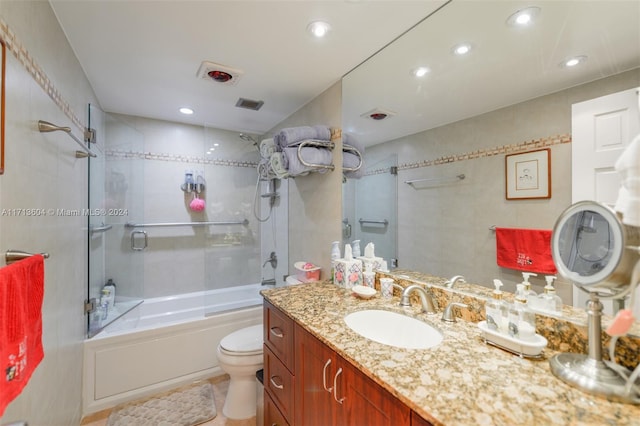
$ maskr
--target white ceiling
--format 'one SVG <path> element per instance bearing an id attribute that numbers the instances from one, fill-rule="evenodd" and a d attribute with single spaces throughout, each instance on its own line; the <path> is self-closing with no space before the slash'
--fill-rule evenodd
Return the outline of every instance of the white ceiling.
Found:
<path id="1" fill-rule="evenodd" d="M 337 82 L 349 71 L 443 4 L 445 0 L 329 1 L 260 1 L 174 0 L 170 1 L 112 0 L 79 1 L 49 0 L 55 13 L 97 96 L 102 109 L 111 112 L 207 126 L 255 134 L 263 134 Z M 234 87 L 197 78 L 196 73 L 202 61 L 210 61 L 241 70 L 245 73 Z M 320 19 L 329 22 L 333 29 L 324 40 L 313 39 L 305 30 L 309 22 Z M 259 112 L 237 108 L 235 104 L 240 97 L 265 101 Z M 196 113 L 188 117 L 178 113 L 178 107 L 190 106 Z"/>
<path id="2" fill-rule="evenodd" d="M 640 67 L 640 1 L 584 1 L 532 0 L 466 1 L 454 0 L 391 45 L 343 78 L 343 131 L 370 145 L 412 134 L 632 69 Z M 514 28 L 507 25 L 507 18 L 519 9 L 535 5 L 542 9 L 535 24 L 527 28 Z M 398 114 L 382 121 L 373 121 L 360 115 L 375 108 L 390 110 Z M 462 41 L 470 42 L 475 47 L 467 57 L 457 57 L 452 54 L 452 46 Z M 576 55 L 588 55 L 585 64 L 569 69 L 558 66 L 564 59 Z M 420 80 L 412 76 L 409 71 L 421 65 L 429 67 L 432 71 Z"/>

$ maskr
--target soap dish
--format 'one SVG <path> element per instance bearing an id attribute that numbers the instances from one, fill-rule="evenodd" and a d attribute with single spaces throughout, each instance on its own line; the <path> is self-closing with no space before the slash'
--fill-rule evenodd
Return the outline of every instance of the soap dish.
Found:
<path id="1" fill-rule="evenodd" d="M 534 339 L 527 341 L 515 338 L 488 328 L 486 321 L 480 321 L 478 326 L 482 332 L 482 336 L 485 342 L 518 355 L 522 357 L 535 358 L 540 358 L 542 350 L 547 346 L 548 342 L 543 336 L 536 334 L 534 335 Z"/>
<path id="2" fill-rule="evenodd" d="M 357 296 L 364 299 L 368 299 L 374 296 L 377 292 L 374 288 L 369 287 L 360 285 L 357 285 L 352 287 L 352 292 Z"/>

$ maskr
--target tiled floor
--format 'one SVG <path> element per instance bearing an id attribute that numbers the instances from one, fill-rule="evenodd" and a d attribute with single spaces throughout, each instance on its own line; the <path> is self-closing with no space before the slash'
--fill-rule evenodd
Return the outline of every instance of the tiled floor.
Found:
<path id="1" fill-rule="evenodd" d="M 213 386 L 213 387 L 217 416 L 212 420 L 201 424 L 200 426 L 256 426 L 256 417 L 243 420 L 234 420 L 225 418 L 222 413 L 222 409 L 229 382 L 227 375 L 209 379 Z M 81 426 L 106 426 L 110 410 L 105 410 L 87 417 L 81 422 Z"/>

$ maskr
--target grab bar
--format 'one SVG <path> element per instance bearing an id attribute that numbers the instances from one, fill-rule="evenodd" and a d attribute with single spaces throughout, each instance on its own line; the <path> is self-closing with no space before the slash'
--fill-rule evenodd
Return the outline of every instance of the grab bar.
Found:
<path id="1" fill-rule="evenodd" d="M 98 226 L 90 225 L 89 228 L 90 234 L 92 235 L 95 233 L 100 233 L 105 232 L 111 229 L 112 229 L 113 226 L 109 224 L 109 225 L 103 223 L 102 225 Z"/>
<path id="2" fill-rule="evenodd" d="M 41 132 L 45 132 L 62 131 L 68 134 L 84 151 L 76 151 L 76 158 L 92 157 L 96 157 L 96 154 L 90 151 L 81 140 L 71 133 L 71 128 L 58 126 L 51 123 L 43 120 L 38 120 L 38 130 Z M 90 143 L 95 141 L 95 131 L 92 129 L 85 129 L 84 136 L 86 142 Z"/>
<path id="3" fill-rule="evenodd" d="M 19 250 L 10 250 L 12 249 L 6 251 L 5 256 L 5 261 L 6 265 L 8 265 L 18 261 L 35 255 L 35 253 L 31 253 Z M 40 253 L 46 260 L 50 257 L 49 253 Z"/>
<path id="4" fill-rule="evenodd" d="M 466 176 L 464 174 L 460 174 L 455 176 L 450 177 L 428 178 L 422 179 L 408 180 L 403 183 L 413 186 L 416 183 L 444 183 L 453 181 L 464 180 Z"/>
<path id="5" fill-rule="evenodd" d="M 374 220 L 368 220 L 360 218 L 359 221 L 359 222 L 362 226 L 364 223 L 379 224 L 384 224 L 382 225 L 387 226 L 389 222 L 385 219 L 380 221 Z"/>
<path id="6" fill-rule="evenodd" d="M 165 227 L 188 226 L 197 226 L 220 225 L 248 225 L 249 223 L 248 219 L 244 219 L 243 221 L 229 221 L 207 222 L 186 222 L 164 223 L 134 223 L 128 222 L 124 224 L 124 228 L 154 227 Z"/>

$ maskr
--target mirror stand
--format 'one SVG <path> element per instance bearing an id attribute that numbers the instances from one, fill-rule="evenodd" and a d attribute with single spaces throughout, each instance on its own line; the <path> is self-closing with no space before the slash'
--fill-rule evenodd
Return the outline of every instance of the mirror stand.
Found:
<path id="1" fill-rule="evenodd" d="M 590 293 L 590 299 L 587 304 L 588 324 L 588 355 L 571 353 L 562 353 L 554 356 L 549 360 L 552 373 L 566 383 L 591 394 L 604 397 L 612 401 L 627 403 L 640 404 L 640 396 L 632 390 L 628 394 L 625 390 L 626 380 L 602 359 L 602 336 L 601 319 L 603 307 L 596 293 Z"/>

